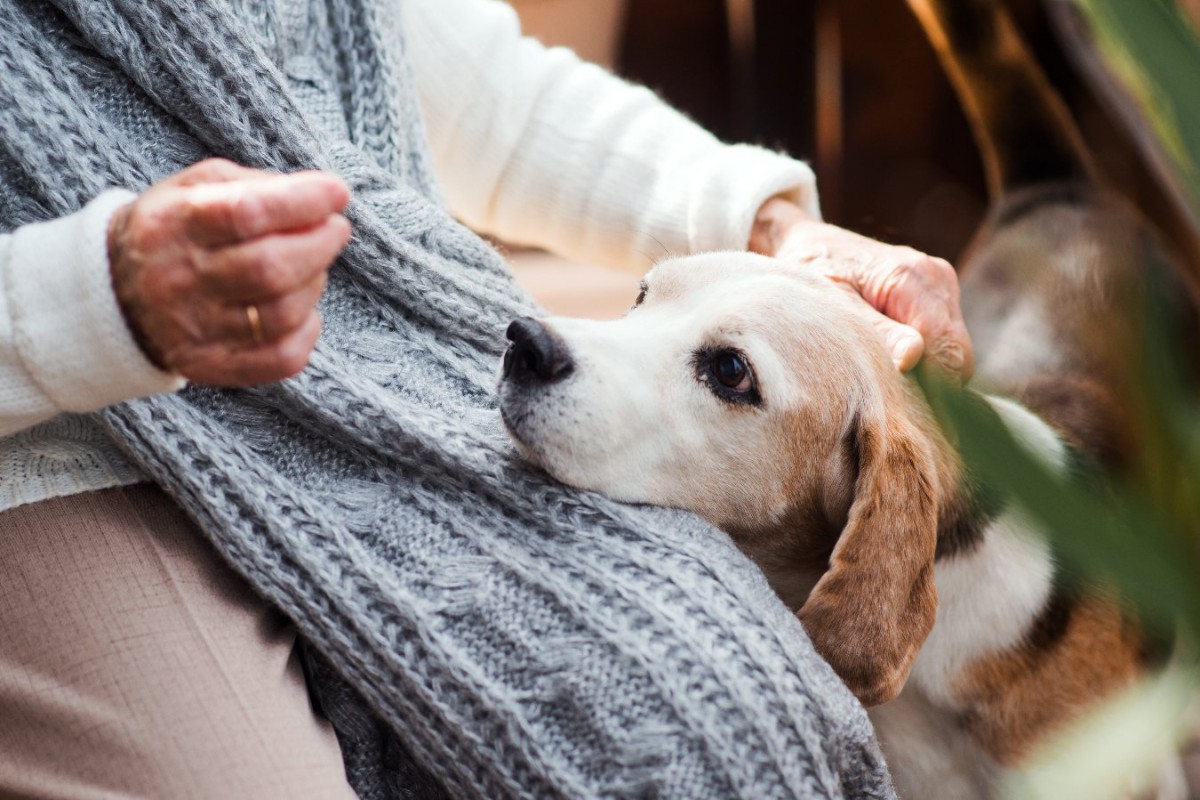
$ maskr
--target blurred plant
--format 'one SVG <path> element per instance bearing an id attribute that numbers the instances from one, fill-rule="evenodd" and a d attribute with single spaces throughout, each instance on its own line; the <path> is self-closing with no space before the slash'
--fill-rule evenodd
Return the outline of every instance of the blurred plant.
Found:
<path id="1" fill-rule="evenodd" d="M 1087 23 L 1102 59 L 1128 96 L 1140 109 L 1142 118 L 1149 123 L 1161 151 L 1165 153 L 1176 173 L 1175 186 L 1182 190 L 1194 216 L 1200 216 L 1200 55 L 1196 29 L 1180 4 L 1183 0 L 1065 0 L 1076 7 Z"/>
<path id="2" fill-rule="evenodd" d="M 1019 443 L 989 408 L 922 373 L 922 385 L 933 407 L 958 443 L 968 468 L 992 491 L 1014 499 L 1052 537 L 1058 553 L 1087 574 L 1111 584 L 1140 609 L 1144 620 L 1160 633 L 1171 633 L 1179 625 L 1200 642 L 1200 556 L 1195 545 L 1200 526 L 1194 500 L 1200 492 L 1200 467 L 1196 431 L 1200 429 L 1200 411 L 1177 393 L 1147 392 L 1146 428 L 1168 428 L 1180 433 L 1174 444 L 1164 440 L 1147 450 L 1154 463 L 1131 480 L 1114 477 L 1103 486 L 1077 482 L 1072 474 L 1061 474 Z"/>

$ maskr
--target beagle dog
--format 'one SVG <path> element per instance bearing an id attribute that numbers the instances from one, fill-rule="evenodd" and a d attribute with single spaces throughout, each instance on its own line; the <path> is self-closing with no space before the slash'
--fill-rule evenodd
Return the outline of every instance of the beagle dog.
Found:
<path id="1" fill-rule="evenodd" d="M 1147 662 L 1147 640 L 1118 604 L 1101 594 L 1074 595 L 1059 587 L 1051 549 L 1016 509 L 992 507 L 980 497 L 917 389 L 897 371 L 869 321 L 832 281 L 752 254 L 727 252 L 662 262 L 647 277 L 638 305 L 621 320 L 523 319 L 511 324 L 499 395 L 502 417 L 524 456 L 565 483 L 622 500 L 690 509 L 727 531 L 763 571 L 783 601 L 797 612 L 815 646 L 860 700 L 872 707 L 894 699 L 907 682 L 919 709 L 880 717 L 902 737 L 913 715 L 941 712 L 996 765 L 1016 765 L 1040 737 L 1105 695 L 1132 683 Z M 1055 469 L 1067 469 L 1071 448 L 1061 432 L 1018 402 L 986 394 L 982 398 L 1022 441 Z M 903 770 L 880 730 L 895 773 Z M 923 753 L 925 761 L 949 756 Z"/>
<path id="2" fill-rule="evenodd" d="M 914 798 L 988 797 L 998 773 L 1020 766 L 1040 740 L 1141 676 L 1158 654 L 1149 637 L 1113 596 L 1098 588 L 1068 586 L 1044 537 L 1020 511 L 980 492 L 918 390 L 896 368 L 863 311 L 831 280 L 750 253 L 717 253 L 664 261 L 647 274 L 634 308 L 620 320 L 522 319 L 510 324 L 499 389 L 501 417 L 524 456 L 563 482 L 621 500 L 691 509 L 725 530 L 761 568 L 783 601 L 796 612 L 818 650 L 873 715 L 901 795 Z M 1171 263 L 1146 225 L 1123 201 L 1099 187 L 1079 135 L 1001 9 L 988 0 L 910 0 L 968 108 L 985 159 L 994 206 L 962 265 L 963 305 L 977 354 L 976 398 L 1052 470 L 1071 470 L 1081 453 L 1116 469 L 1137 456 L 1123 413 L 1132 391 L 1123 360 L 1148 272 Z"/>

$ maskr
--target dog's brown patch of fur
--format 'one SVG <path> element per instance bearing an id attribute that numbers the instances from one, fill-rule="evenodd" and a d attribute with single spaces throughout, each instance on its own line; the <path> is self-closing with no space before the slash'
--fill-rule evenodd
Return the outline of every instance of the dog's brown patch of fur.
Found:
<path id="1" fill-rule="evenodd" d="M 1046 621 L 1047 630 L 1040 632 L 1037 624 L 1023 645 L 973 663 L 953 690 L 966 712 L 962 716 L 965 729 L 1003 765 L 1018 765 L 1046 735 L 1064 726 L 1095 705 L 1096 697 L 1109 696 L 1130 685 L 1145 671 L 1140 654 L 1146 649 L 1143 634 L 1115 600 L 1094 590 L 1069 601 L 1059 597 L 1059 618 Z"/>

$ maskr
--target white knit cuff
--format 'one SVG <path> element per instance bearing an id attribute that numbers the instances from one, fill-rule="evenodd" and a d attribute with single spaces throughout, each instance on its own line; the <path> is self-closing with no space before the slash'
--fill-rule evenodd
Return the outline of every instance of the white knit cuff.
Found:
<path id="1" fill-rule="evenodd" d="M 111 279 L 107 251 L 107 228 L 114 211 L 137 197 L 124 190 L 108 190 L 75 214 L 52 221 L 20 227 L 13 235 L 7 280 L 16 349 L 30 376 L 61 411 L 91 412 L 124 400 L 180 389 L 186 382 L 180 377 L 158 369 L 144 356 L 128 329 L 116 299 Z"/>
<path id="2" fill-rule="evenodd" d="M 718 149 L 708 161 L 697 166 L 699 179 L 694 187 L 688 211 L 688 233 L 689 249 L 692 253 L 747 249 L 755 218 L 761 205 L 774 196 L 783 196 L 795 202 L 816 219 L 820 219 L 820 208 L 814 173 L 807 164 L 763 148 L 749 145 L 730 145 Z"/>

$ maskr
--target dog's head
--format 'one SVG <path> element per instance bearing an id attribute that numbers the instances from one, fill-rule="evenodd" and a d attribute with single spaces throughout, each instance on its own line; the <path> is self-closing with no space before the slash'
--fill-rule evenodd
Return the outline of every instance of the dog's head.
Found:
<path id="1" fill-rule="evenodd" d="M 728 252 L 666 261 L 648 274 L 635 307 L 622 319 L 605 323 L 573 319 L 519 320 L 510 325 L 500 387 L 502 417 L 524 455 L 563 482 L 619 499 L 694 510 L 727 531 L 777 579 L 790 547 L 821 552 L 820 579 L 805 586 L 799 613 L 817 647 L 864 703 L 883 702 L 901 688 L 917 651 L 932 626 L 936 607 L 933 573 L 936 534 L 935 473 L 920 406 L 893 365 L 865 313 L 843 290 L 827 278 L 750 254 Z M 821 531 L 833 531 L 823 550 Z"/>

